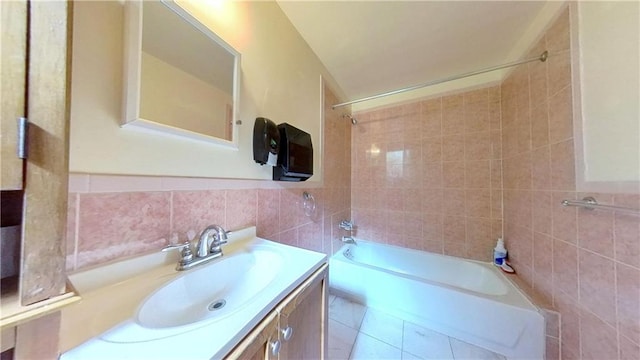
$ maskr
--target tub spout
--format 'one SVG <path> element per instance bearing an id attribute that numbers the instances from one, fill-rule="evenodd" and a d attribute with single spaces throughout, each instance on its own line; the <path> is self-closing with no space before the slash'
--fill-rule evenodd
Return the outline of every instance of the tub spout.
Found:
<path id="1" fill-rule="evenodd" d="M 341 240 L 341 241 L 345 243 L 357 245 L 357 243 L 353 237 L 349 236 L 343 236 Z"/>

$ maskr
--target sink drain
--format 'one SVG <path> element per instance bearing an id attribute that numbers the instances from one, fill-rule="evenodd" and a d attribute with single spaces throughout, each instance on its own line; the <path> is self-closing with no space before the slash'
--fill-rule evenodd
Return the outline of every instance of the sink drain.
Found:
<path id="1" fill-rule="evenodd" d="M 214 311 L 222 309 L 226 304 L 226 300 L 222 299 L 218 300 L 217 300 L 209 304 L 208 309 L 210 311 Z"/>

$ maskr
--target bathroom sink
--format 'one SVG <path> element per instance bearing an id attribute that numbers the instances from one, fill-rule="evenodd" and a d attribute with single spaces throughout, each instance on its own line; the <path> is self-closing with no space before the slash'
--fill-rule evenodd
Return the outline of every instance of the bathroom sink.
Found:
<path id="1" fill-rule="evenodd" d="M 184 326 L 200 322 L 206 320 L 212 322 L 226 317 L 236 312 L 260 297 L 260 293 L 271 283 L 282 268 L 283 261 L 281 255 L 268 248 L 256 248 L 250 251 L 241 252 L 228 257 L 223 257 L 213 262 L 191 270 L 155 291 L 144 300 L 138 310 L 135 321 L 142 327 L 156 329 Z"/>

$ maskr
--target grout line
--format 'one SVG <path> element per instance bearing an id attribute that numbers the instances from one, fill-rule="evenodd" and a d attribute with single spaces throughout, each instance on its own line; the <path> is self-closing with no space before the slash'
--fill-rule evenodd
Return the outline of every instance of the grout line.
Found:
<path id="1" fill-rule="evenodd" d="M 224 207 L 222 224 L 224 224 L 224 226 L 228 228 L 227 218 L 228 208 L 228 195 L 229 189 L 225 189 L 223 190 L 224 198 Z"/>
<path id="2" fill-rule="evenodd" d="M 616 337 L 618 352 L 618 358 L 622 359 L 622 355 L 621 340 L 622 335 L 619 328 L 620 320 L 619 308 L 618 303 L 619 286 L 618 281 L 618 267 L 619 265 L 616 260 L 617 256 L 616 251 L 617 247 L 616 234 L 616 222 L 617 218 L 614 213 L 612 224 L 612 237 L 613 249 L 614 283 L 614 288 L 615 324 L 614 328 L 616 332 Z"/>
<path id="3" fill-rule="evenodd" d="M 76 197 L 74 206 L 76 210 L 75 216 L 74 233 L 75 231 L 74 238 L 74 246 L 73 261 L 73 265 L 72 270 L 77 270 L 77 262 L 79 242 L 80 216 L 80 193 L 76 193 Z"/>
<path id="4" fill-rule="evenodd" d="M 365 306 L 365 311 L 361 319 L 360 320 L 358 327 L 358 332 L 361 332 L 362 325 L 367 314 L 369 310 L 369 308 Z"/>
<path id="5" fill-rule="evenodd" d="M 451 343 L 451 337 L 449 336 L 447 336 L 447 343 L 448 341 L 450 351 L 452 358 L 453 359 L 455 360 L 455 355 L 453 349 L 453 347 Z"/>
<path id="6" fill-rule="evenodd" d="M 169 224 L 170 228 L 169 229 L 168 243 L 171 244 L 172 234 L 173 236 L 174 230 L 174 191 L 170 191 L 169 200 Z M 182 243 L 181 242 L 180 238 L 178 233 L 178 243 Z"/>
<path id="7" fill-rule="evenodd" d="M 401 351 L 401 358 L 405 357 L 403 355 L 405 351 L 404 351 L 405 333 L 405 327 L 406 321 L 402 319 L 401 318 L 402 324 L 402 329 L 400 349 Z"/>
<path id="8" fill-rule="evenodd" d="M 330 295 L 330 297 L 333 296 L 333 300 L 332 298 L 329 302 L 329 306 L 336 300 L 337 296 L 333 295 Z"/>
<path id="9" fill-rule="evenodd" d="M 347 357 L 347 359 L 351 360 L 352 358 L 353 351 L 355 347 L 355 342 L 356 344 L 359 334 L 359 332 L 358 332 L 352 344 L 351 345 L 351 349 L 350 347 L 349 353 Z"/>

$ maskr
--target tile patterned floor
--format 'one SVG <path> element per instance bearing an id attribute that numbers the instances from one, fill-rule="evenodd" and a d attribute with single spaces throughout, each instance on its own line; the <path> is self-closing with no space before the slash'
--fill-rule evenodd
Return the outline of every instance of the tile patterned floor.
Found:
<path id="1" fill-rule="evenodd" d="M 492 352 L 447 336 L 400 319 L 331 294 L 329 301 L 329 360 L 343 360 L 403 359 L 411 360 L 422 359 L 440 359 L 507 360 L 504 356 Z"/>

